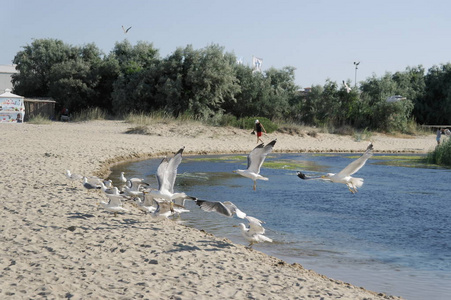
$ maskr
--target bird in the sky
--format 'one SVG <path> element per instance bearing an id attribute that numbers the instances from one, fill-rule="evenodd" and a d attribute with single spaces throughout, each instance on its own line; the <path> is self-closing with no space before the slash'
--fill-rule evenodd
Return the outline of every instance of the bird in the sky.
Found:
<path id="1" fill-rule="evenodd" d="M 122 28 L 124 32 L 124 34 L 128 33 L 128 31 L 133 27 L 128 27 L 126 30 L 124 26 L 122 26 Z"/>
<path id="2" fill-rule="evenodd" d="M 358 188 L 359 188 L 363 185 L 364 179 L 360 178 L 350 177 L 355 173 L 361 169 L 369 158 L 373 155 L 373 144 L 370 142 L 364 154 L 344 168 L 343 170 L 336 174 L 332 173 L 328 173 L 325 175 L 318 177 L 308 177 L 303 173 L 299 171 L 297 174 L 298 177 L 304 180 L 314 179 L 328 181 L 338 183 L 346 184 L 348 188 L 352 193 L 356 193 Z"/>

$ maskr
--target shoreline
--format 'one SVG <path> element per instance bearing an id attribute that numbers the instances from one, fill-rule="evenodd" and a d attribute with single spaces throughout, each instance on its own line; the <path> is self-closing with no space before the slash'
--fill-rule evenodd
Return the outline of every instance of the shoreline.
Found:
<path id="1" fill-rule="evenodd" d="M 302 299 L 308 297 L 322 297 L 326 299 L 401 299 L 364 289 L 342 281 L 328 278 L 298 264 L 291 265 L 279 259 L 214 236 L 208 233 L 169 221 L 157 223 L 125 204 L 130 211 L 114 217 L 97 206 L 98 202 L 106 198 L 100 193 L 86 191 L 81 185 L 69 181 L 64 174 L 65 170 L 84 175 L 106 175 L 112 165 L 172 154 L 182 146 L 186 146 L 185 155 L 191 155 L 247 153 L 255 147 L 255 139 L 246 131 L 233 128 L 221 128 L 192 124 L 151 124 L 151 135 L 124 134 L 130 125 L 121 121 L 93 121 L 81 123 L 53 123 L 48 125 L 18 124 L 7 124 L 3 127 L 0 147 L 3 158 L 2 167 L 3 175 L 0 179 L 0 209 L 2 213 L 0 275 L 0 294 L 4 299 L 45 297 L 54 298 L 90 298 L 117 299 L 121 298 L 184 299 L 224 298 L 231 299 L 257 298 L 262 299 Z M 265 142 L 277 137 L 275 152 L 361 152 L 366 148 L 367 141 L 356 142 L 350 137 L 318 133 L 315 137 L 273 133 L 263 137 Z M 376 135 L 372 138 L 376 151 L 382 153 L 425 153 L 434 148 L 435 134 L 422 137 L 399 138 Z"/>

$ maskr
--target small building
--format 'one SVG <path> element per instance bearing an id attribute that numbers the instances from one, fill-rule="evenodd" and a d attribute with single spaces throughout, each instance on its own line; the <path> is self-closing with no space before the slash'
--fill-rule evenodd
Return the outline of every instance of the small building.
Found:
<path id="1" fill-rule="evenodd" d="M 56 120 L 55 112 L 55 108 L 56 102 L 50 98 L 25 98 L 24 101 L 25 110 L 27 111 L 24 121 L 27 121 L 32 118 L 40 115 L 42 117 L 51 120 Z"/>
<path id="2" fill-rule="evenodd" d="M 16 70 L 15 65 L 0 65 L 0 93 L 2 93 L 8 89 L 12 90 L 13 87 L 12 82 L 12 75 L 19 72 L 19 71 Z"/>
<path id="3" fill-rule="evenodd" d="M 6 89 L 4 93 L 0 95 L 0 123 L 22 123 L 24 119 L 25 115 L 24 97 L 17 95 L 11 93 L 9 89 Z"/>

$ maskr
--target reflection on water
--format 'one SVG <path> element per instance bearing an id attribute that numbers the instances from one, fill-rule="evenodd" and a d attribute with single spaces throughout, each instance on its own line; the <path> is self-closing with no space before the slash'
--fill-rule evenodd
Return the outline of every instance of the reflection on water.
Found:
<path id="1" fill-rule="evenodd" d="M 447 299 L 451 292 L 451 193 L 450 170 L 419 165 L 418 155 L 410 157 L 405 155 L 396 160 L 397 155 L 376 155 L 354 176 L 365 178 L 365 183 L 356 195 L 351 194 L 344 185 L 315 181 L 303 181 L 297 178 L 295 170 L 302 170 L 309 175 L 317 175 L 327 172 L 338 172 L 358 156 L 347 154 L 317 155 L 313 154 L 273 154 L 268 157 L 261 171 L 262 175 L 269 177 L 269 181 L 258 182 L 256 191 L 252 191 L 252 181 L 231 172 L 246 165 L 246 156 L 215 156 L 185 157 L 179 167 L 175 190 L 203 199 L 219 201 L 231 201 L 245 212 L 266 222 L 267 235 L 275 241 L 271 244 L 258 244 L 254 248 L 292 263 L 297 262 L 322 274 L 379 292 L 402 296 L 408 299 Z M 238 229 L 232 226 L 244 221 L 234 218 L 221 217 L 214 213 L 203 212 L 193 203 L 186 203 L 191 212 L 181 216 L 180 222 L 228 238 L 237 243 L 246 244 Z M 110 177 L 116 184 L 121 170 L 131 177 L 144 177 L 156 187 L 155 172 L 161 159 L 156 159 L 116 166 Z M 397 165 L 409 165 L 404 168 Z M 402 164 L 398 161 L 410 162 Z"/>

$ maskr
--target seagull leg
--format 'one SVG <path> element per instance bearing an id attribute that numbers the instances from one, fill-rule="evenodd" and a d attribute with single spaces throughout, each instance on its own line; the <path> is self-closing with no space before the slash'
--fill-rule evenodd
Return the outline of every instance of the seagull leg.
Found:
<path id="1" fill-rule="evenodd" d="M 253 189 L 255 192 L 256 188 L 256 181 L 254 181 Z"/>
<path id="2" fill-rule="evenodd" d="M 114 217 L 117 217 L 117 212 L 114 212 Z"/>

